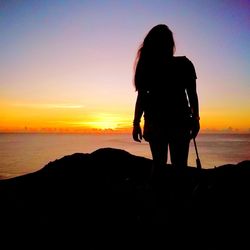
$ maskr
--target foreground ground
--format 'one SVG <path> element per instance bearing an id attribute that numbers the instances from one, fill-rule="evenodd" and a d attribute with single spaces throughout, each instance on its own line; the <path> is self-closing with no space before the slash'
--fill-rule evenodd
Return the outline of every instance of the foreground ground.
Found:
<path id="1" fill-rule="evenodd" d="M 133 248 L 137 246 L 150 245 L 155 249 L 179 249 L 183 246 L 188 249 L 227 249 L 231 247 L 235 249 L 248 249 L 250 245 L 248 240 L 250 217 L 250 207 L 249 203 L 250 191 L 250 161 L 244 161 L 238 164 L 221 166 L 214 169 L 204 169 L 200 171 L 193 167 L 189 167 L 184 171 L 178 171 L 169 164 L 151 181 L 150 177 L 152 161 L 148 159 L 132 155 L 123 150 L 108 148 L 104 148 L 89 154 L 74 154 L 50 163 L 35 173 L 0 181 L 0 189 L 1 205 L 0 209 L 1 219 L 1 227 L 5 234 L 14 236 L 24 233 L 30 237 L 33 232 L 43 231 L 42 241 L 55 238 L 56 233 L 61 232 L 65 235 L 81 235 L 76 240 L 93 247 L 98 244 L 107 247 L 114 246 L 117 250 L 124 246 Z"/>

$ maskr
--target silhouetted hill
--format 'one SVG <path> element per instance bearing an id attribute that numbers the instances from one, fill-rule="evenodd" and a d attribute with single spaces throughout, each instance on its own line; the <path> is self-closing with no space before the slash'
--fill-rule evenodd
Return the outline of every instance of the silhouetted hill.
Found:
<path id="1" fill-rule="evenodd" d="M 250 207 L 249 203 L 250 191 L 250 161 L 244 161 L 234 165 L 230 164 L 211 169 L 205 169 L 199 170 L 193 167 L 189 167 L 184 171 L 178 171 L 169 164 L 157 176 L 153 182 L 149 182 L 152 163 L 150 159 L 132 155 L 123 150 L 108 148 L 104 148 L 89 154 L 77 153 L 49 163 L 43 168 L 37 172 L 10 179 L 0 181 L 1 213 L 1 228 L 6 232 L 16 233 L 43 230 L 47 234 L 62 231 L 69 233 L 73 231 L 86 232 L 81 235 L 84 242 L 92 236 L 97 240 L 91 243 L 93 244 L 101 241 L 102 245 L 114 243 L 114 239 L 119 239 L 122 245 L 135 240 L 146 245 L 150 242 L 161 243 L 163 247 L 175 246 L 177 250 L 180 245 L 184 245 L 188 249 L 225 249 L 234 244 L 238 250 L 242 244 L 250 246 L 244 235 L 248 237 L 250 221 Z"/>

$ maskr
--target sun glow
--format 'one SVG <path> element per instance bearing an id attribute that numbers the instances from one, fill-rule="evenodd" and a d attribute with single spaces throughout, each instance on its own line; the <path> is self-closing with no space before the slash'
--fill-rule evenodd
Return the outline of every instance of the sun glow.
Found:
<path id="1" fill-rule="evenodd" d="M 111 129 L 113 130 L 117 128 L 117 123 L 113 121 L 105 120 L 99 120 L 101 121 L 97 121 L 89 122 L 89 124 L 92 128 L 99 129 Z"/>
<path id="2" fill-rule="evenodd" d="M 74 123 L 73 125 L 76 126 L 84 127 L 89 128 L 101 130 L 109 130 L 107 129 L 114 130 L 121 129 L 129 127 L 130 123 L 130 119 L 120 115 L 104 113 L 99 113 L 90 118 L 89 121 L 82 121 Z"/>

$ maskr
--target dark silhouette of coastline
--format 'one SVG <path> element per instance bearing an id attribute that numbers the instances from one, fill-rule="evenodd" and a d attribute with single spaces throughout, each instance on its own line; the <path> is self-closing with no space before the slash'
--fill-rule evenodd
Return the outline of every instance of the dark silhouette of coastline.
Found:
<path id="1" fill-rule="evenodd" d="M 102 148 L 90 154 L 78 153 L 64 157 L 48 164 L 37 172 L 5 180 L 0 180 L 0 190 L 1 204 L 0 208 L 1 220 L 1 227 L 5 233 L 18 234 L 25 229 L 25 234 L 31 231 L 42 230 L 52 237 L 59 230 L 70 233 L 74 230 L 82 233 L 81 243 L 85 243 L 91 236 L 96 239 L 91 245 L 101 241 L 102 246 L 111 246 L 118 238 L 121 245 L 125 245 L 136 241 L 140 246 L 152 244 L 157 249 L 156 245 L 160 243 L 163 248 L 176 249 L 182 245 L 187 249 L 224 249 L 235 244 L 236 249 L 241 249 L 241 243 L 246 247 L 250 246 L 247 235 L 244 239 L 244 233 L 248 234 L 249 230 L 250 214 L 249 196 L 250 192 L 250 161 L 243 161 L 235 165 L 230 164 L 211 169 L 199 169 L 190 166 L 181 171 L 169 165 L 162 169 L 154 183 L 149 183 L 152 160 L 130 154 L 123 150 L 111 148 Z"/>

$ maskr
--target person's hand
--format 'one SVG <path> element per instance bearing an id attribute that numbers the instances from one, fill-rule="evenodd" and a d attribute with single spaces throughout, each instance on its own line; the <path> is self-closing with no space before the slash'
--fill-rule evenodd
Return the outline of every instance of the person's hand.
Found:
<path id="1" fill-rule="evenodd" d="M 133 127 L 133 131 L 132 133 L 134 141 L 141 142 L 142 138 L 142 131 L 140 125 L 138 124 L 139 125 L 134 125 Z"/>
<path id="2" fill-rule="evenodd" d="M 194 138 L 198 135 L 200 128 L 200 124 L 198 119 L 194 119 L 192 122 L 191 133 L 190 135 L 192 140 Z"/>

